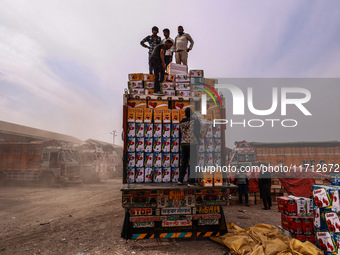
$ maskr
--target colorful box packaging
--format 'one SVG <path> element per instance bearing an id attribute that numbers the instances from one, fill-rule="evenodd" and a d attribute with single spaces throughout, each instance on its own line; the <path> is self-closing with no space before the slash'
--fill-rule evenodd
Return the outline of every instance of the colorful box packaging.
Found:
<path id="1" fill-rule="evenodd" d="M 129 108 L 146 108 L 147 104 L 146 100 L 144 99 L 128 99 L 128 103 L 127 103 Z"/>
<path id="2" fill-rule="evenodd" d="M 168 101 L 164 100 L 150 100 L 152 99 L 148 100 L 148 108 L 157 109 L 169 109 L 169 106 Z"/>
<path id="3" fill-rule="evenodd" d="M 144 137 L 137 137 L 136 140 L 136 147 L 135 151 L 138 152 L 144 152 Z"/>
<path id="4" fill-rule="evenodd" d="M 146 108 L 144 110 L 144 123 L 152 123 L 153 117 L 153 110 L 154 109 Z"/>
<path id="5" fill-rule="evenodd" d="M 329 232 L 338 233 L 340 233 L 340 222 L 339 217 L 336 213 L 332 212 L 325 212 L 325 221 L 327 225 L 327 228 Z"/>
<path id="6" fill-rule="evenodd" d="M 178 91 L 190 91 L 190 82 L 178 83 L 176 81 L 175 86 L 175 90 Z"/>
<path id="7" fill-rule="evenodd" d="M 157 124 L 163 123 L 162 122 L 162 109 L 154 109 L 154 123 Z"/>
<path id="8" fill-rule="evenodd" d="M 180 74 L 187 74 L 187 65 L 183 65 L 174 63 L 170 63 L 167 67 L 167 71 L 165 71 L 169 74 L 175 74 L 173 75 Z"/>
<path id="9" fill-rule="evenodd" d="M 204 153 L 199 153 L 198 156 L 198 161 L 197 162 L 198 166 L 205 166 L 205 153 L 203 152 Z"/>
<path id="10" fill-rule="evenodd" d="M 127 137 L 135 137 L 136 135 L 136 128 L 135 123 L 127 123 Z"/>
<path id="11" fill-rule="evenodd" d="M 174 153 L 178 153 L 179 151 L 179 145 L 180 143 L 179 138 L 171 138 L 171 140 L 170 151 Z"/>
<path id="12" fill-rule="evenodd" d="M 288 218 L 288 215 L 282 214 L 281 215 L 281 224 L 282 228 L 288 231 L 289 231 L 289 222 L 287 216 Z"/>
<path id="13" fill-rule="evenodd" d="M 139 123 L 143 123 L 144 119 L 144 110 L 141 108 L 136 108 L 135 111 L 136 117 L 136 121 L 134 122 Z"/>
<path id="14" fill-rule="evenodd" d="M 128 167 L 135 167 L 135 154 L 134 152 L 132 153 L 127 153 L 127 161 Z"/>
<path id="15" fill-rule="evenodd" d="M 135 152 L 136 142 L 136 138 L 132 137 L 127 137 L 127 152 Z"/>
<path id="16" fill-rule="evenodd" d="M 170 147 L 171 142 L 171 138 L 169 137 L 162 137 L 162 152 L 170 152 L 170 151 L 171 145 Z"/>
<path id="17" fill-rule="evenodd" d="M 213 165 L 216 166 L 216 165 L 220 166 L 222 165 L 222 161 L 221 154 L 220 152 L 214 152 L 213 155 Z"/>
<path id="18" fill-rule="evenodd" d="M 301 217 L 295 216 L 287 216 L 287 217 L 289 224 L 289 230 L 291 233 L 298 234 L 298 235 L 303 233 Z"/>
<path id="19" fill-rule="evenodd" d="M 154 137 L 153 140 L 153 152 L 161 152 L 162 150 L 162 137 Z"/>
<path id="20" fill-rule="evenodd" d="M 140 80 L 138 81 L 128 81 L 128 88 L 131 89 L 144 88 L 143 83 L 144 82 Z"/>
<path id="21" fill-rule="evenodd" d="M 128 77 L 129 81 L 134 81 L 143 80 L 143 73 L 130 73 L 132 74 L 128 74 Z"/>
<path id="22" fill-rule="evenodd" d="M 153 178 L 153 182 L 157 183 L 161 183 L 162 181 L 162 168 L 160 167 L 154 167 Z"/>
<path id="23" fill-rule="evenodd" d="M 170 153 L 162 153 L 162 167 L 171 167 L 171 157 Z"/>
<path id="24" fill-rule="evenodd" d="M 223 172 L 219 171 L 215 171 L 217 172 L 214 172 L 213 176 L 214 174 L 214 177 L 213 182 L 215 187 L 218 187 L 223 186 Z"/>
<path id="25" fill-rule="evenodd" d="M 179 124 L 179 118 L 180 120 L 179 114 L 179 110 L 177 109 L 172 109 L 171 112 L 171 122 L 174 124 Z"/>
<path id="26" fill-rule="evenodd" d="M 167 183 L 171 182 L 171 168 L 169 167 L 166 167 L 162 168 L 162 181 L 163 183 Z"/>
<path id="27" fill-rule="evenodd" d="M 171 134 L 171 124 L 169 123 L 167 124 L 163 124 L 162 127 L 162 137 L 165 138 L 170 138 Z"/>
<path id="28" fill-rule="evenodd" d="M 204 71 L 202 70 L 190 70 L 189 74 L 191 78 L 192 77 L 204 77 Z"/>
<path id="29" fill-rule="evenodd" d="M 171 170 L 171 182 L 176 183 L 178 182 L 179 172 L 179 168 L 177 167 L 172 167 Z"/>
<path id="30" fill-rule="evenodd" d="M 163 123 L 171 123 L 171 110 L 169 109 L 164 109 L 163 112 Z"/>
<path id="31" fill-rule="evenodd" d="M 133 108 L 128 108 L 128 122 L 130 123 L 134 123 L 135 121 L 135 109 Z"/>
<path id="32" fill-rule="evenodd" d="M 200 77 L 191 77 L 190 80 L 190 84 L 193 85 L 199 85 L 204 84 L 204 78 Z"/>
<path id="33" fill-rule="evenodd" d="M 153 159 L 153 166 L 156 167 L 162 167 L 162 153 L 158 152 L 154 152 L 153 155 L 154 156 Z"/>
<path id="34" fill-rule="evenodd" d="M 330 189 L 326 186 L 323 186 L 313 185 L 313 197 L 315 205 L 320 208 L 326 208 L 331 206 L 331 200 L 327 190 Z"/>
<path id="35" fill-rule="evenodd" d="M 143 74 L 143 81 L 148 82 L 154 82 L 154 74 Z"/>
<path id="36" fill-rule="evenodd" d="M 157 123 L 153 125 L 154 130 L 153 135 L 155 137 L 162 137 L 162 124 Z"/>
<path id="37" fill-rule="evenodd" d="M 205 152 L 205 139 L 200 139 L 200 144 L 198 146 L 198 152 Z"/>
<path id="38" fill-rule="evenodd" d="M 215 125 L 217 126 L 213 127 L 213 138 L 221 138 L 221 126 L 219 125 Z"/>
<path id="39" fill-rule="evenodd" d="M 172 109 L 176 109 L 180 110 L 184 109 L 188 107 L 191 107 L 190 102 L 191 101 L 175 100 L 174 100 L 172 104 L 173 104 L 172 107 L 173 105 Z"/>
<path id="40" fill-rule="evenodd" d="M 149 138 L 153 137 L 153 132 L 154 128 L 153 123 L 145 123 L 144 126 L 144 137 Z"/>
<path id="41" fill-rule="evenodd" d="M 130 183 L 134 183 L 135 181 L 135 167 L 128 167 L 127 170 L 127 182 Z"/>
<path id="42" fill-rule="evenodd" d="M 154 82 L 144 82 L 144 88 L 147 89 L 154 89 Z"/>
<path id="43" fill-rule="evenodd" d="M 136 137 L 144 137 L 144 123 L 136 123 Z"/>
<path id="44" fill-rule="evenodd" d="M 153 137 L 146 137 L 144 141 L 144 152 L 152 152 L 153 150 Z"/>
<path id="45" fill-rule="evenodd" d="M 179 167 L 179 153 L 171 153 L 171 167 Z"/>
<path id="46" fill-rule="evenodd" d="M 213 144 L 213 138 L 205 138 L 205 151 L 209 153 L 212 153 L 214 151 Z"/>
<path id="47" fill-rule="evenodd" d="M 287 197 L 279 197 L 277 198 L 278 206 L 278 211 L 284 214 L 293 216 L 297 215 L 297 210 L 295 200 L 291 198 Z"/>
<path id="48" fill-rule="evenodd" d="M 171 137 L 174 138 L 179 138 L 179 124 L 172 124 L 171 127 Z"/>
<path id="49" fill-rule="evenodd" d="M 173 82 L 175 79 L 175 75 L 173 74 L 167 74 L 164 76 L 164 80 L 166 81 Z"/>
<path id="50" fill-rule="evenodd" d="M 145 167 L 145 177 L 144 182 L 147 183 L 152 183 L 153 181 L 153 167 Z"/>
<path id="51" fill-rule="evenodd" d="M 311 217 L 302 217 L 302 224 L 303 234 L 308 235 L 310 235 L 314 233 L 313 228 L 313 218 Z"/>
<path id="52" fill-rule="evenodd" d="M 153 153 L 151 152 L 145 152 L 144 157 L 144 167 L 153 167 Z"/>
<path id="53" fill-rule="evenodd" d="M 143 183 L 144 181 L 144 167 L 136 167 L 135 180 L 136 183 Z"/>
<path id="54" fill-rule="evenodd" d="M 186 118 L 185 111 L 185 109 L 181 109 L 183 110 L 180 110 L 180 121 L 181 121 Z"/>
<path id="55" fill-rule="evenodd" d="M 166 96 L 176 96 L 176 91 L 174 90 L 163 90 L 165 89 L 161 90 L 164 94 Z"/>
<path id="56" fill-rule="evenodd" d="M 213 138 L 213 125 L 209 125 L 208 130 L 207 128 L 206 136 L 204 137 L 209 138 Z"/>
<path id="57" fill-rule="evenodd" d="M 214 138 L 212 139 L 213 141 L 213 151 L 216 152 L 221 152 L 222 147 L 221 146 L 221 139 L 219 138 Z"/>
<path id="58" fill-rule="evenodd" d="M 190 82 L 190 77 L 186 74 L 176 74 L 175 77 L 175 82 Z"/>
<path id="59" fill-rule="evenodd" d="M 297 208 L 297 216 L 306 216 L 307 214 L 306 210 L 307 204 L 305 198 L 298 197 L 294 196 L 287 196 L 289 197 L 295 200 L 295 201 Z"/>
<path id="60" fill-rule="evenodd" d="M 166 90 L 174 90 L 175 88 L 175 86 L 173 82 L 164 82 L 160 84 L 160 86 L 163 91 Z"/>
<path id="61" fill-rule="evenodd" d="M 205 78 L 203 79 L 203 83 L 212 87 L 215 87 L 215 84 L 218 84 L 218 80 L 217 79 Z"/>
<path id="62" fill-rule="evenodd" d="M 136 152 L 136 168 L 141 167 L 145 166 L 144 165 L 144 152 Z"/>
<path id="63" fill-rule="evenodd" d="M 213 173 L 209 172 L 207 172 L 203 174 L 203 178 L 201 180 L 200 184 L 204 187 L 213 187 Z"/>
<path id="64" fill-rule="evenodd" d="M 145 89 L 145 95 L 153 95 L 154 93 L 154 89 Z"/>
<path id="65" fill-rule="evenodd" d="M 335 236 L 331 235 L 331 233 L 327 232 L 317 232 L 316 235 L 316 243 L 318 247 L 322 250 L 326 252 L 329 252 L 329 254 L 337 254 L 338 247 L 334 239 Z"/>
<path id="66" fill-rule="evenodd" d="M 212 166 L 213 164 L 213 154 L 211 153 L 206 153 L 205 156 L 205 166 Z"/>
<path id="67" fill-rule="evenodd" d="M 191 93 L 190 90 L 176 90 L 176 96 L 186 97 L 190 97 Z"/>

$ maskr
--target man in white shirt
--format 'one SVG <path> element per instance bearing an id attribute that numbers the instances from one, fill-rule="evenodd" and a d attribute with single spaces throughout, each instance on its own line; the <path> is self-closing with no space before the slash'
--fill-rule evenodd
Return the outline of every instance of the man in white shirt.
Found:
<path id="1" fill-rule="evenodd" d="M 165 63 L 167 67 L 168 65 L 168 64 L 172 62 L 173 53 L 174 47 L 169 48 L 171 49 L 166 50 L 165 57 Z M 174 44 L 174 40 L 170 38 L 170 30 L 167 28 L 166 27 L 163 31 L 164 36 L 165 38 L 161 41 L 162 45 L 163 43 L 164 45 L 167 40 L 171 40 Z"/>
<path id="2" fill-rule="evenodd" d="M 189 34 L 185 33 L 184 34 L 184 30 L 182 26 L 179 26 L 178 29 L 178 34 L 175 39 L 175 42 L 174 47 L 175 51 L 176 63 L 179 64 L 187 65 L 188 53 L 193 48 L 194 42 L 192 38 Z M 188 49 L 188 46 L 188 42 L 190 42 L 190 45 Z"/>

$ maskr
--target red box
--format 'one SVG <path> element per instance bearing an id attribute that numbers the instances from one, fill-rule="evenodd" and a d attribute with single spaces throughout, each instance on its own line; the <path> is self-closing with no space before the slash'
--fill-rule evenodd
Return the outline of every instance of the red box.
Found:
<path id="1" fill-rule="evenodd" d="M 297 207 L 294 199 L 287 197 L 279 197 L 277 198 L 278 204 L 278 211 L 287 215 L 293 216 L 297 215 Z"/>
<path id="2" fill-rule="evenodd" d="M 301 217 L 302 222 L 302 226 L 303 232 L 305 235 L 312 235 L 314 233 L 313 228 L 313 218 L 311 217 Z"/>
<path id="3" fill-rule="evenodd" d="M 303 233 L 302 222 L 302 218 L 297 216 L 287 216 L 287 217 L 289 224 L 289 230 L 292 234 L 301 235 Z"/>
<path id="4" fill-rule="evenodd" d="M 289 223 L 287 218 L 288 216 L 284 214 L 281 214 L 281 224 L 282 228 L 289 231 Z"/>
<path id="5" fill-rule="evenodd" d="M 298 241 L 305 242 L 307 240 L 307 236 L 305 235 L 301 235 L 297 234 L 295 237 L 295 239 L 300 240 Z"/>
<path id="6" fill-rule="evenodd" d="M 306 235 L 306 241 L 308 241 L 314 244 L 315 245 L 316 244 L 316 240 L 315 235 Z"/>

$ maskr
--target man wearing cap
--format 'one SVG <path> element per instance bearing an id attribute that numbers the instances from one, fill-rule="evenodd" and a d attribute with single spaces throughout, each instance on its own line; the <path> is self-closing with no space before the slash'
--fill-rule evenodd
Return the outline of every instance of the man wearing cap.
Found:
<path id="1" fill-rule="evenodd" d="M 178 34 L 175 39 L 175 42 L 174 47 L 175 51 L 176 63 L 179 64 L 187 65 L 188 53 L 193 48 L 194 42 L 192 38 L 189 34 L 185 33 L 184 34 L 184 30 L 182 26 L 179 26 L 178 29 Z M 190 42 L 190 45 L 188 49 L 188 46 L 188 42 Z"/>
<path id="2" fill-rule="evenodd" d="M 150 61 L 150 57 L 154 49 L 157 45 L 161 43 L 161 37 L 157 36 L 159 30 L 157 26 L 154 26 L 152 29 L 152 35 L 146 36 L 140 43 L 142 46 L 149 49 L 149 63 Z M 152 74 L 153 74 L 153 69 L 150 65 L 149 67 L 149 73 Z M 149 46 L 145 44 L 146 42 L 150 45 Z"/>

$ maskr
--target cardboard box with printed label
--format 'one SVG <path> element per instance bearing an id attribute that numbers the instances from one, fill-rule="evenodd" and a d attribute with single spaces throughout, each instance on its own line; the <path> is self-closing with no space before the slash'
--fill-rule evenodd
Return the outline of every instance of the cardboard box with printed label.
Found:
<path id="1" fill-rule="evenodd" d="M 169 153 L 162 153 L 162 167 L 171 167 L 171 159 L 170 161 L 171 157 L 171 154 Z"/>
<path id="2" fill-rule="evenodd" d="M 313 185 L 313 199 L 316 206 L 320 208 L 330 208 L 331 204 L 331 201 L 329 193 L 328 194 L 329 187 L 325 186 L 317 185 Z"/>
<path id="3" fill-rule="evenodd" d="M 132 74 L 128 74 L 128 77 L 129 81 L 134 81 L 143 80 L 143 73 L 130 73 Z"/>
<path id="4" fill-rule="evenodd" d="M 128 123 L 127 126 L 127 137 L 135 137 L 136 135 L 136 128 L 135 123 Z"/>
<path id="5" fill-rule="evenodd" d="M 169 109 L 169 106 L 168 101 L 164 100 L 155 100 L 151 99 L 149 100 L 148 101 L 148 108 L 157 109 Z"/>
<path id="6" fill-rule="evenodd" d="M 208 166 L 212 166 L 213 164 L 213 154 L 211 153 L 206 153 L 205 156 L 205 165 Z"/>
<path id="7" fill-rule="evenodd" d="M 184 90 L 190 91 L 190 83 L 188 82 L 182 83 L 184 82 L 180 83 L 177 83 L 176 81 L 175 86 L 175 90 L 177 90 L 186 91 Z"/>
<path id="8" fill-rule="evenodd" d="M 162 153 L 160 152 L 154 152 L 153 155 L 154 156 L 153 159 L 153 166 L 156 167 L 162 167 Z"/>
<path id="9" fill-rule="evenodd" d="M 153 95 L 154 93 L 154 89 L 145 89 L 145 95 Z"/>
<path id="10" fill-rule="evenodd" d="M 198 152 L 205 152 L 205 139 L 200 139 L 200 143 L 198 147 Z"/>
<path id="11" fill-rule="evenodd" d="M 130 183 L 134 183 L 135 181 L 135 167 L 128 167 L 127 170 L 127 182 Z"/>
<path id="12" fill-rule="evenodd" d="M 163 123 L 171 123 L 171 110 L 169 109 L 164 109 L 163 112 Z"/>
<path id="13" fill-rule="evenodd" d="M 177 109 L 172 109 L 171 112 L 171 119 L 173 124 L 179 124 L 179 118 L 180 120 L 179 114 L 179 110 Z"/>
<path id="14" fill-rule="evenodd" d="M 131 108 L 146 108 L 147 105 L 147 101 L 144 99 L 128 99 L 128 107 Z"/>
<path id="15" fill-rule="evenodd" d="M 335 239 L 333 235 L 330 234 L 332 233 L 326 232 L 317 232 L 316 235 L 316 241 L 317 247 L 318 247 L 322 250 L 331 254 L 337 254 L 338 248 L 337 244 L 336 246 L 336 241 L 333 239 Z"/>
<path id="16" fill-rule="evenodd" d="M 152 152 L 153 150 L 153 137 L 146 137 L 144 143 L 144 151 L 147 152 Z"/>
<path id="17" fill-rule="evenodd" d="M 133 108 L 128 108 L 128 122 L 133 123 L 135 122 L 135 109 Z"/>
<path id="18" fill-rule="evenodd" d="M 171 167 L 179 167 L 179 153 L 171 153 Z"/>
<path id="19" fill-rule="evenodd" d="M 174 90 L 162 90 L 161 89 L 162 93 L 164 93 L 165 96 L 176 96 L 176 91 Z"/>
<path id="20" fill-rule="evenodd" d="M 128 81 L 128 88 L 131 89 L 144 88 L 143 83 L 143 81 L 141 80 L 137 81 Z"/>
<path id="21" fill-rule="evenodd" d="M 153 178 L 153 182 L 157 183 L 161 183 L 162 181 L 162 168 L 160 167 L 154 167 Z"/>
<path id="22" fill-rule="evenodd" d="M 128 167 L 135 167 L 135 153 L 133 152 L 131 153 L 127 153 L 127 161 Z"/>
<path id="23" fill-rule="evenodd" d="M 164 82 L 160 84 L 161 88 L 163 91 L 166 90 L 175 90 L 175 86 L 174 82 Z"/>
<path id="24" fill-rule="evenodd" d="M 144 167 L 136 167 L 135 180 L 136 183 L 143 183 L 144 181 Z"/>
<path id="25" fill-rule="evenodd" d="M 171 182 L 175 183 L 178 182 L 179 172 L 179 168 L 177 167 L 172 167 L 171 170 Z"/>
<path id="26" fill-rule="evenodd" d="M 207 172 L 203 174 L 203 178 L 201 180 L 200 184 L 204 187 L 213 187 L 213 173 L 209 172 Z"/>
<path id="27" fill-rule="evenodd" d="M 129 91 L 131 95 L 145 95 L 145 89 L 143 88 L 129 88 Z"/>
<path id="28" fill-rule="evenodd" d="M 219 125 L 215 125 L 215 127 L 213 127 L 213 137 L 216 138 L 221 138 L 221 126 Z"/>
<path id="29" fill-rule="evenodd" d="M 145 167 L 145 177 L 144 181 L 145 183 L 149 183 L 153 182 L 153 167 Z"/>
<path id="30" fill-rule="evenodd" d="M 175 77 L 175 82 L 190 82 L 190 77 L 186 74 L 176 74 Z"/>
<path id="31" fill-rule="evenodd" d="M 153 152 L 161 152 L 162 150 L 162 137 L 154 137 L 153 140 Z"/>
<path id="32" fill-rule="evenodd" d="M 199 153 L 198 156 L 198 163 L 197 161 L 198 166 L 205 166 L 205 153 L 203 152 L 204 153 Z"/>
<path id="33" fill-rule="evenodd" d="M 204 77 L 204 71 L 202 70 L 190 70 L 189 74 L 191 78 L 192 77 Z"/>
<path id="34" fill-rule="evenodd" d="M 291 195 L 287 197 L 294 199 L 297 207 L 297 216 L 305 216 L 307 215 L 306 208 L 307 207 L 305 198 L 293 196 Z"/>
<path id="35" fill-rule="evenodd" d="M 171 146 L 170 148 L 171 152 L 175 153 L 179 152 L 179 145 L 180 141 L 179 143 L 179 138 L 175 138 L 171 137 Z"/>
<path id="36" fill-rule="evenodd" d="M 144 123 L 136 123 L 136 137 L 144 137 Z"/>
<path id="37" fill-rule="evenodd" d="M 144 167 L 153 167 L 153 153 L 151 152 L 145 152 L 144 157 Z"/>
<path id="38" fill-rule="evenodd" d="M 157 123 L 153 125 L 154 130 L 153 135 L 153 137 L 162 137 L 162 124 L 159 124 Z"/>
<path id="39" fill-rule="evenodd" d="M 170 152 L 170 151 L 171 145 L 170 147 L 171 142 L 171 138 L 169 137 L 162 137 L 162 152 Z"/>
<path id="40" fill-rule="evenodd" d="M 189 91 L 191 90 L 176 90 L 176 96 L 186 97 L 190 97 L 191 92 Z"/>
<path id="41" fill-rule="evenodd" d="M 212 87 L 213 87 L 216 85 L 214 84 L 218 84 L 218 80 L 217 79 L 205 78 L 204 77 L 203 83 Z"/>
<path id="42" fill-rule="evenodd" d="M 185 65 L 178 64 L 174 63 L 170 63 L 167 67 L 167 73 L 170 74 L 175 74 L 173 75 L 180 74 L 187 74 L 187 66 Z"/>
<path id="43" fill-rule="evenodd" d="M 213 151 L 216 152 L 221 152 L 222 147 L 221 146 L 221 139 L 219 138 L 212 138 L 213 142 Z"/>
<path id="44" fill-rule="evenodd" d="M 200 85 L 204 83 L 204 78 L 200 77 L 191 77 L 190 80 L 191 85 Z"/>
<path id="45" fill-rule="evenodd" d="M 154 74 L 143 74 L 143 81 L 149 82 L 153 82 L 154 80 Z"/>
<path id="46" fill-rule="evenodd" d="M 205 136 L 207 138 L 213 138 L 213 125 L 209 125 Z"/>
<path id="47" fill-rule="evenodd" d="M 153 117 L 153 110 L 154 109 L 146 108 L 144 110 L 144 123 L 152 123 Z"/>
<path id="48" fill-rule="evenodd" d="M 144 89 L 154 89 L 154 82 L 150 82 L 152 81 L 148 82 L 144 82 Z"/>
<path id="49" fill-rule="evenodd" d="M 145 123 L 144 126 L 144 137 L 149 138 L 149 137 L 153 137 L 153 130 L 154 128 L 153 123 Z"/>
<path id="50" fill-rule="evenodd" d="M 183 110 L 180 110 L 180 121 L 181 121 L 186 118 L 185 111 L 185 109 L 181 109 Z"/>
<path id="51" fill-rule="evenodd" d="M 213 138 L 205 138 L 205 143 L 204 141 L 205 145 L 205 151 L 209 153 L 212 153 L 214 151 L 213 146 Z"/>
<path id="52" fill-rule="evenodd" d="M 170 138 L 171 136 L 171 124 L 169 123 L 167 124 L 163 124 L 162 127 L 162 137 L 165 138 Z"/>
<path id="53" fill-rule="evenodd" d="M 222 162 L 221 153 L 219 152 L 214 152 L 213 155 L 213 165 L 216 166 L 218 165 L 219 166 L 223 165 L 222 164 Z"/>
<path id="54" fill-rule="evenodd" d="M 179 138 L 179 124 L 172 124 L 171 127 L 171 137 L 174 138 Z"/>
<path id="55" fill-rule="evenodd" d="M 219 171 L 215 171 L 214 174 L 214 186 L 219 187 L 219 186 L 223 186 L 223 172 Z"/>
<path id="56" fill-rule="evenodd" d="M 144 152 L 144 137 L 137 137 L 136 140 L 136 150 L 134 151 L 139 152 Z"/>
<path id="57" fill-rule="evenodd" d="M 136 123 L 143 123 L 144 119 L 144 110 L 141 108 L 137 108 L 135 109 L 136 117 Z"/>
<path id="58" fill-rule="evenodd" d="M 162 181 L 163 183 L 167 183 L 171 182 L 171 167 L 163 167 L 162 170 Z"/>
<path id="59" fill-rule="evenodd" d="M 173 103 L 173 107 L 171 108 L 176 109 L 177 109 L 181 110 L 186 108 L 189 107 L 190 107 L 190 101 L 188 101 L 174 100 Z"/>
<path id="60" fill-rule="evenodd" d="M 139 167 L 143 167 L 144 165 L 144 152 L 136 152 L 136 168 Z"/>
<path id="61" fill-rule="evenodd" d="M 154 109 L 154 116 L 153 114 L 154 118 L 154 122 L 155 124 L 159 124 L 162 123 L 162 109 Z"/>
<path id="62" fill-rule="evenodd" d="M 136 142 L 136 138 L 134 137 L 127 137 L 127 151 L 130 152 L 135 152 Z"/>
<path id="63" fill-rule="evenodd" d="M 167 81 L 173 82 L 175 79 L 175 74 L 167 74 L 164 76 L 164 80 Z"/>

